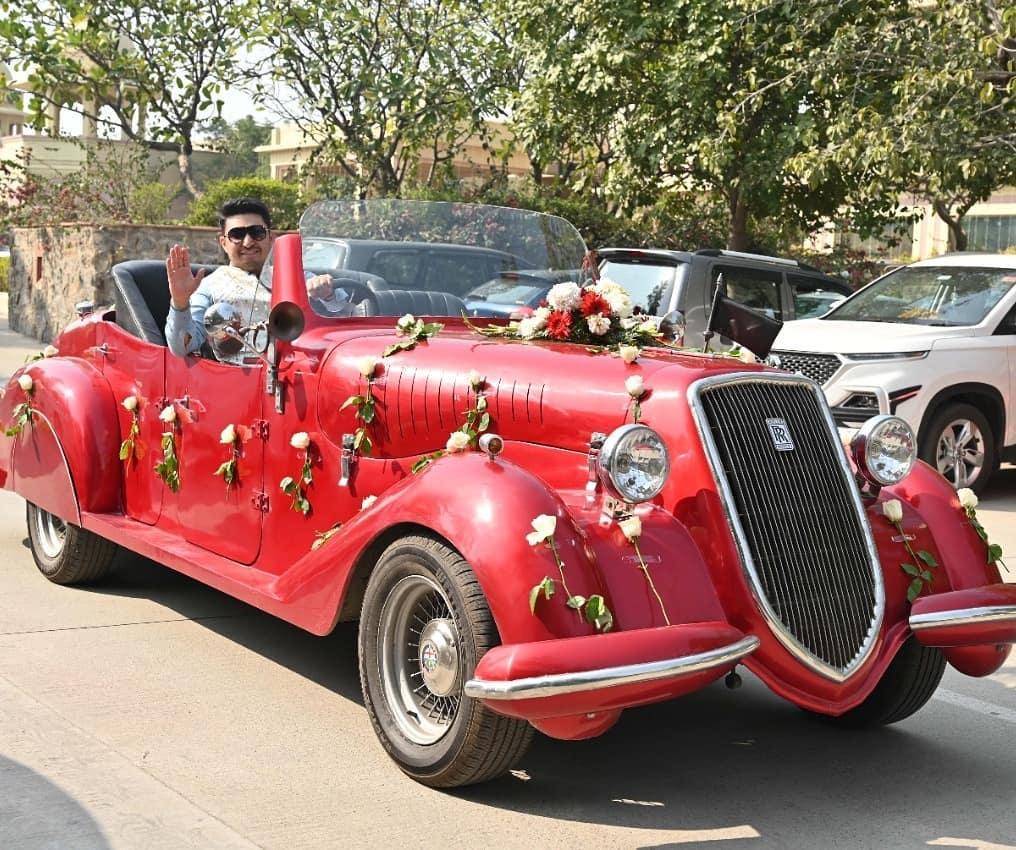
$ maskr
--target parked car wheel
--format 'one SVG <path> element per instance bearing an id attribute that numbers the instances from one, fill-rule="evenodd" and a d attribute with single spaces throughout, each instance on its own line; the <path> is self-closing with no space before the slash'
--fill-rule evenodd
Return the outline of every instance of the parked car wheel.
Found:
<path id="1" fill-rule="evenodd" d="M 954 403 L 946 406 L 938 411 L 930 423 L 919 453 L 921 458 L 933 466 L 957 489 L 968 487 L 979 493 L 984 489 L 998 462 L 994 436 L 986 417 L 974 406 L 963 403 Z"/>
<path id="2" fill-rule="evenodd" d="M 118 549 L 117 545 L 86 530 L 68 523 L 31 503 L 27 503 L 27 523 L 31 550 L 37 566 L 44 576 L 54 583 L 68 585 L 89 583 L 101 579 L 112 570 L 114 558 Z"/>
<path id="3" fill-rule="evenodd" d="M 358 645 L 361 682 L 367 710 L 375 730 L 386 750 L 404 772 L 422 783 L 436 787 L 453 787 L 484 781 L 505 773 L 522 757 L 534 733 L 529 723 L 498 715 L 478 701 L 465 696 L 462 689 L 483 654 L 499 642 L 499 636 L 482 591 L 468 563 L 446 544 L 428 537 L 412 536 L 399 539 L 384 551 L 367 585 L 361 614 Z"/>
<path id="4" fill-rule="evenodd" d="M 852 728 L 872 727 L 891 724 L 904 719 L 915 713 L 925 705 L 938 687 L 944 671 L 946 661 L 940 649 L 923 646 L 912 636 L 900 649 L 877 686 L 863 703 L 842 715 L 825 718 L 837 725 Z"/>

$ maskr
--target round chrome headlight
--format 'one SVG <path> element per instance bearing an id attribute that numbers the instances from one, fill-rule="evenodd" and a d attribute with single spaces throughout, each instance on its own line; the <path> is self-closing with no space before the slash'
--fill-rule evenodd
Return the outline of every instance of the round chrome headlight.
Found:
<path id="1" fill-rule="evenodd" d="M 910 425 L 898 416 L 880 415 L 867 420 L 851 441 L 851 452 L 860 473 L 872 483 L 883 486 L 896 484 L 910 473 L 917 455 L 916 437 Z"/>
<path id="2" fill-rule="evenodd" d="M 633 503 L 649 501 L 661 491 L 669 475 L 669 457 L 665 444 L 657 432 L 645 425 L 629 424 L 616 429 L 604 441 L 598 460 L 598 474 L 605 487 L 622 500 Z"/>

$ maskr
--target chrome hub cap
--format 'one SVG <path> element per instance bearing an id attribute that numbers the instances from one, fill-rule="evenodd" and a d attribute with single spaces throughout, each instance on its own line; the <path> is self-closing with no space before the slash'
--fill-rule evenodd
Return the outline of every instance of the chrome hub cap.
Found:
<path id="1" fill-rule="evenodd" d="M 975 423 L 966 419 L 959 419 L 949 423 L 940 435 L 936 453 L 936 463 L 938 471 L 957 489 L 968 486 L 979 477 L 984 464 L 984 440 L 983 435 Z"/>
<path id="2" fill-rule="evenodd" d="M 447 696 L 455 690 L 458 684 L 458 655 L 454 625 L 449 619 L 432 619 L 421 632 L 419 650 L 419 664 L 424 682 L 431 692 L 441 697 Z"/>
<path id="3" fill-rule="evenodd" d="M 37 508 L 35 511 L 37 539 L 41 550 L 47 558 L 54 559 L 60 555 L 64 547 L 67 527 L 63 520 L 47 512 Z"/>
<path id="4" fill-rule="evenodd" d="M 382 607 L 377 636 L 377 653 L 380 681 L 387 704 L 400 730 L 413 743 L 424 745 L 435 743 L 447 733 L 455 719 L 461 699 L 461 681 L 458 634 L 445 594 L 435 582 L 423 575 L 412 575 L 399 580 L 391 589 Z"/>

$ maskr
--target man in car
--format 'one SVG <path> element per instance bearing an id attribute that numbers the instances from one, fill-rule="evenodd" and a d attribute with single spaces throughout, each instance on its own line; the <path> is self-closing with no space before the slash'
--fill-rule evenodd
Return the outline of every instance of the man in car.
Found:
<path id="1" fill-rule="evenodd" d="M 263 202 L 250 198 L 236 198 L 223 204 L 219 212 L 219 242 L 230 263 L 206 275 L 203 269 L 192 275 L 189 252 L 186 246 L 176 244 L 170 250 L 166 265 L 171 301 L 165 331 L 169 348 L 175 355 L 184 356 L 200 349 L 207 339 L 204 323 L 205 312 L 214 303 L 225 302 L 238 310 L 245 328 L 267 319 L 271 297 L 270 284 L 266 285 L 259 278 L 272 244 L 270 211 Z M 307 280 L 308 294 L 329 304 L 337 297 L 330 276 L 323 274 Z M 242 362 L 245 353 L 241 351 L 228 359 L 232 362 Z"/>

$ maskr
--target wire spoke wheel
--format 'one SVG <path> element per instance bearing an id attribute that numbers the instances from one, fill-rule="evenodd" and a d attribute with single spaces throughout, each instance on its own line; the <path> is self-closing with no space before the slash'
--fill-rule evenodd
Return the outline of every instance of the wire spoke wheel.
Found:
<path id="1" fill-rule="evenodd" d="M 399 727 L 409 740 L 422 745 L 434 743 L 447 733 L 457 714 L 461 699 L 462 675 L 458 649 L 459 637 L 447 599 L 435 582 L 420 574 L 401 579 L 390 591 L 382 609 L 377 637 L 377 653 L 385 698 Z"/>

